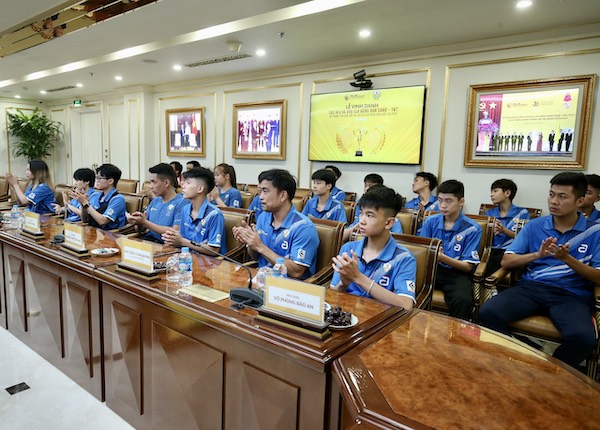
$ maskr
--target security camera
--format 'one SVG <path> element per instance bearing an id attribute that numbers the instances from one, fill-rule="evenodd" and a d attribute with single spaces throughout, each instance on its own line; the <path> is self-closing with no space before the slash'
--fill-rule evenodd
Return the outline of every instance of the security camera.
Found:
<path id="1" fill-rule="evenodd" d="M 354 77 L 356 81 L 354 82 L 350 82 L 350 85 L 361 90 L 368 89 L 372 87 L 373 83 L 370 79 L 365 79 L 366 75 L 366 73 L 364 69 L 353 74 Z"/>
<path id="2" fill-rule="evenodd" d="M 353 74 L 354 77 L 356 81 L 361 80 L 365 79 L 366 73 L 364 69 Z"/>

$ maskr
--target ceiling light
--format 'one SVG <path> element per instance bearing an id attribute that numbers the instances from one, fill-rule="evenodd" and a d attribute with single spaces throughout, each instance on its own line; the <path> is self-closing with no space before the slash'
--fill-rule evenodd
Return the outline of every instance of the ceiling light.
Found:
<path id="1" fill-rule="evenodd" d="M 115 78 L 115 80 L 120 81 L 124 80 L 123 79 L 123 77 L 119 75 L 116 75 Z"/>
<path id="2" fill-rule="evenodd" d="M 44 90 L 42 90 L 41 89 L 40 94 L 44 95 L 48 93 Z"/>
<path id="3" fill-rule="evenodd" d="M 363 38 L 367 38 L 371 36 L 371 31 L 367 29 L 362 29 L 364 30 L 360 30 L 359 35 L 359 37 Z"/>
<path id="4" fill-rule="evenodd" d="M 15 95 L 14 98 L 19 99 L 22 97 L 19 95 Z"/>
<path id="5" fill-rule="evenodd" d="M 78 88 L 82 88 L 83 86 L 83 84 L 81 83 L 76 83 L 76 87 Z"/>
<path id="6" fill-rule="evenodd" d="M 257 56 L 264 56 L 266 55 L 266 51 L 263 49 L 257 49 L 259 50 L 255 50 L 257 51 L 255 52 Z"/>
<path id="7" fill-rule="evenodd" d="M 174 64 L 176 65 L 173 65 L 173 70 L 178 71 L 182 70 L 182 66 L 178 64 Z"/>
<path id="8" fill-rule="evenodd" d="M 529 7 L 533 5 L 531 4 L 534 3 L 530 0 L 520 0 L 516 5 L 516 7 L 520 9 L 524 9 Z"/>

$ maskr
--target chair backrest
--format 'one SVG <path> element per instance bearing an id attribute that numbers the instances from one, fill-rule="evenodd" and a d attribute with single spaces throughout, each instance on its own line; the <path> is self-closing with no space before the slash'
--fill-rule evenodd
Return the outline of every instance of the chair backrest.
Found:
<path id="1" fill-rule="evenodd" d="M 246 184 L 244 191 L 254 195 L 255 194 L 258 192 L 258 185 L 256 184 Z"/>
<path id="2" fill-rule="evenodd" d="M 9 184 L 7 179 L 3 176 L 1 176 L 0 179 L 0 197 L 7 197 L 8 199 L 9 189 Z"/>
<path id="3" fill-rule="evenodd" d="M 302 212 L 303 209 L 305 205 L 309 198 L 309 196 L 308 195 L 304 196 L 301 197 L 296 195 L 292 200 L 292 203 L 295 207 L 297 211 Z"/>
<path id="4" fill-rule="evenodd" d="M 137 211 L 141 211 L 144 207 L 144 201 L 148 199 L 147 195 L 142 194 L 123 192 L 119 192 L 124 196 L 126 204 L 126 208 L 127 212 L 132 213 Z"/>
<path id="5" fill-rule="evenodd" d="M 23 178 L 19 178 L 18 182 L 21 189 L 24 193 L 26 190 L 29 182 L 28 180 Z M 10 201 L 14 202 L 18 201 L 16 194 L 13 188 L 14 187 L 10 187 Z"/>
<path id="6" fill-rule="evenodd" d="M 121 178 L 118 182 L 116 188 L 120 193 L 137 193 L 137 189 L 139 181 L 140 180 L 130 179 L 125 179 Z"/>
<path id="7" fill-rule="evenodd" d="M 150 186 L 151 182 L 148 180 L 146 181 L 144 181 L 142 185 L 142 191 L 150 191 Z"/>
<path id="8" fill-rule="evenodd" d="M 298 187 L 296 188 L 295 197 L 310 197 L 312 194 L 312 189 L 308 188 L 300 188 Z"/>
<path id="9" fill-rule="evenodd" d="M 57 203 L 61 206 L 65 206 L 66 203 L 63 198 L 63 192 L 67 193 L 75 188 L 71 186 L 66 184 L 57 184 L 54 189 L 55 199 Z"/>
<path id="10" fill-rule="evenodd" d="M 249 226 L 254 222 L 254 213 L 253 211 L 241 208 L 224 207 L 220 208 L 224 218 L 226 237 L 226 242 L 228 253 L 234 251 L 236 247 L 242 245 L 241 243 L 236 240 L 233 234 L 233 227 L 237 226 L 241 226 L 242 221 L 246 221 Z"/>
<path id="11" fill-rule="evenodd" d="M 493 242 L 495 217 L 490 217 L 483 215 L 464 214 L 479 224 L 482 229 L 482 236 L 480 244 L 478 251 L 480 259 L 484 256 L 485 251 L 491 249 L 492 244 Z"/>
<path id="12" fill-rule="evenodd" d="M 417 265 L 415 293 L 416 301 L 416 307 L 422 309 L 428 308 L 435 282 L 438 264 L 438 252 L 442 242 L 438 239 L 426 238 L 407 234 L 391 234 L 398 244 L 399 243 L 408 249 L 414 255 Z"/>
<path id="13" fill-rule="evenodd" d="M 316 226 L 320 242 L 317 253 L 317 259 L 316 270 L 317 272 L 326 267 L 331 266 L 332 262 L 332 258 L 338 255 L 341 247 L 344 228 L 346 223 L 337 221 L 314 218 L 310 217 Z"/>
<path id="14" fill-rule="evenodd" d="M 417 226 L 418 212 L 410 210 L 404 210 L 404 209 L 397 213 L 396 218 L 401 222 L 402 228 L 403 233 L 413 235 L 415 234 Z"/>
<path id="15" fill-rule="evenodd" d="M 342 202 L 343 203 L 346 214 L 346 218 L 348 222 L 348 226 L 349 225 L 353 222 L 356 208 L 356 202 L 347 200 Z"/>
<path id="16" fill-rule="evenodd" d="M 255 195 L 256 194 L 253 194 L 241 191 L 242 203 L 242 208 L 248 208 L 251 202 Z"/>
<path id="17" fill-rule="evenodd" d="M 355 192 L 346 192 L 346 202 L 356 202 L 357 193 Z"/>
<path id="18" fill-rule="evenodd" d="M 532 219 L 537 218 L 541 216 L 542 210 L 543 209 L 535 208 L 529 208 L 525 207 L 524 210 L 525 208 L 528 212 L 531 220 Z M 484 215 L 487 211 L 496 207 L 496 205 L 487 203 L 482 203 L 480 206 L 479 211 L 479 215 Z"/>

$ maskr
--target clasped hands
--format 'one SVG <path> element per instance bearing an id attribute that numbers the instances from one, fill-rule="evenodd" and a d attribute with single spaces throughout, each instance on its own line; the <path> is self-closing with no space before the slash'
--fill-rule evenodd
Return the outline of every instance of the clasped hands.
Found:
<path id="1" fill-rule="evenodd" d="M 240 242 L 245 244 L 249 247 L 256 251 L 263 245 L 262 241 L 256 229 L 256 225 L 249 225 L 244 221 L 242 221 L 242 225 L 240 226 L 233 227 L 234 238 Z"/>
<path id="2" fill-rule="evenodd" d="M 351 254 L 350 255 L 346 252 L 333 258 L 332 269 L 339 274 L 341 281 L 343 285 L 347 286 L 351 283 L 356 281 L 361 273 L 360 272 L 358 266 L 358 256 L 354 250 L 350 250 Z"/>
<path id="3" fill-rule="evenodd" d="M 567 243 L 563 245 L 557 243 L 557 239 L 553 237 L 548 237 L 542 242 L 538 252 L 538 257 L 541 258 L 548 256 L 552 256 L 564 262 L 569 256 L 570 245 Z"/>

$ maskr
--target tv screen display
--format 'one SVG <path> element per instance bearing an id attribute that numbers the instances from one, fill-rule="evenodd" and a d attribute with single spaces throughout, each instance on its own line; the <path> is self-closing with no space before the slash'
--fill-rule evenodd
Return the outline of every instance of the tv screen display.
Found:
<path id="1" fill-rule="evenodd" d="M 311 95 L 309 146 L 309 160 L 314 161 L 373 163 L 400 164 L 419 164 L 421 160 L 422 139 L 425 97 L 425 85 L 408 87 L 367 90 Z"/>

